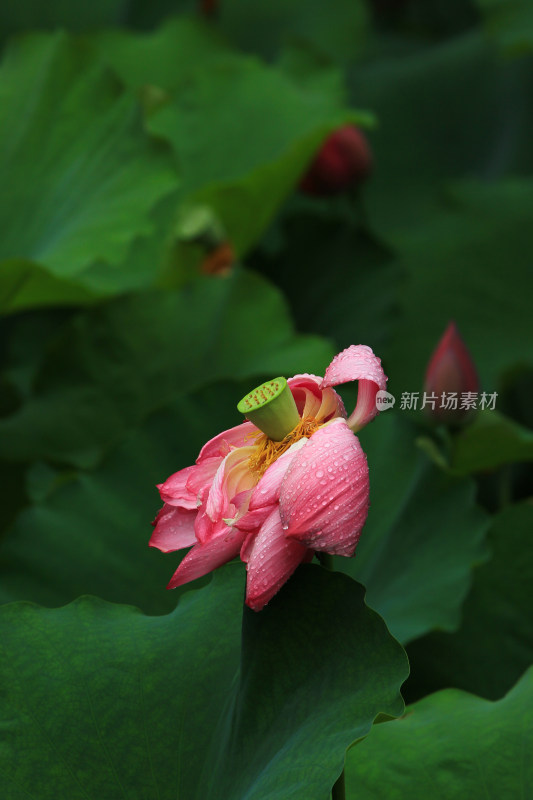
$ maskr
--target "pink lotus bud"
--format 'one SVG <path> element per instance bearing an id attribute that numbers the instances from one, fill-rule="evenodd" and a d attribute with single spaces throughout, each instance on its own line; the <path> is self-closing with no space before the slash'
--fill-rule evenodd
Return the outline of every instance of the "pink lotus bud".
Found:
<path id="1" fill-rule="evenodd" d="M 474 362 L 453 321 L 448 325 L 429 362 L 425 378 L 425 409 L 437 420 L 450 424 L 462 422 L 476 406 L 475 400 L 479 391 L 479 382 Z"/>
<path id="2" fill-rule="evenodd" d="M 347 125 L 333 132 L 323 144 L 300 184 L 300 190 L 307 194 L 319 196 L 333 195 L 344 191 L 361 183 L 370 173 L 372 165 L 372 155 L 366 138 L 359 129 L 351 125 Z"/>

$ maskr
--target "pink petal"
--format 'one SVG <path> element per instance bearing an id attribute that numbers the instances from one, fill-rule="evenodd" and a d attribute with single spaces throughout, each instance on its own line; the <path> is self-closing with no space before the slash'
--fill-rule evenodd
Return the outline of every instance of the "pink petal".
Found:
<path id="1" fill-rule="evenodd" d="M 241 530 L 257 532 L 271 512 L 278 504 L 281 485 L 286 472 L 289 465 L 297 453 L 307 443 L 308 439 L 304 437 L 296 442 L 268 468 L 252 492 L 247 512 L 242 515 L 235 523 Z"/>
<path id="2" fill-rule="evenodd" d="M 229 502 L 224 490 L 224 483 L 227 455 L 220 464 L 210 487 L 206 504 L 206 512 L 209 518 L 214 522 L 219 521 L 224 514 L 224 511 Z"/>
<path id="3" fill-rule="evenodd" d="M 322 378 L 313 374 L 307 373 L 300 373 L 287 380 L 290 386 L 294 384 L 306 385 L 310 385 L 314 383 L 319 390 L 321 387 L 322 382 Z M 319 396 L 319 392 L 317 392 L 317 396 Z"/>
<path id="4" fill-rule="evenodd" d="M 187 485 L 188 480 L 195 467 L 188 467 L 173 474 L 163 483 L 157 486 L 162 500 L 170 505 L 192 510 L 197 508 L 196 496 L 188 490 Z"/>
<path id="5" fill-rule="evenodd" d="M 192 546 L 196 543 L 194 524 L 197 512 L 173 507 L 165 504 L 154 521 L 155 528 L 149 542 L 150 546 L 165 552 L 169 552 Z"/>
<path id="6" fill-rule="evenodd" d="M 257 477 L 250 469 L 249 464 L 250 458 L 257 452 L 255 447 L 250 446 L 239 448 L 231 452 L 226 461 L 226 476 L 225 480 L 226 492 L 231 503 L 235 498 L 250 490 L 256 485 Z"/>
<path id="7" fill-rule="evenodd" d="M 203 543 L 210 537 L 214 528 L 214 523 L 206 513 L 207 499 L 210 491 L 210 487 L 206 487 L 203 491 L 200 497 L 200 506 L 199 506 L 195 522 L 195 535 L 198 542 Z"/>
<path id="8" fill-rule="evenodd" d="M 308 554 L 308 549 L 297 541 L 286 539 L 282 526 L 277 506 L 265 521 L 255 538 L 252 547 L 247 549 L 247 581 L 246 604 L 255 611 L 259 611 L 268 603 Z"/>
<path id="9" fill-rule="evenodd" d="M 373 419 L 378 412 L 375 401 L 376 395 L 379 390 L 385 390 L 387 379 L 382 369 L 380 359 L 376 357 L 370 347 L 363 345 L 352 345 L 337 355 L 328 367 L 322 384 L 323 388 L 334 386 L 355 380 L 359 381 L 357 403 L 355 408 L 348 420 L 348 424 L 353 431 L 357 431 Z"/>
<path id="10" fill-rule="evenodd" d="M 198 543 L 189 551 L 178 567 L 167 587 L 171 589 L 189 582 L 203 576 L 231 560 L 238 555 L 246 535 L 235 528 L 225 526 L 218 534 L 202 544 Z"/>
<path id="11" fill-rule="evenodd" d="M 250 421 L 245 422 L 219 434 L 206 443 L 202 449 L 197 459 L 197 464 L 201 463 L 204 459 L 212 457 L 224 457 L 229 453 L 231 449 L 248 445 L 253 445 L 255 440 L 253 435 L 260 435 L 261 431 L 254 425 Z"/>
<path id="12" fill-rule="evenodd" d="M 198 499 L 202 494 L 206 486 L 210 486 L 218 468 L 222 461 L 222 456 L 205 458 L 200 464 L 193 466 L 187 480 L 187 489 L 191 495 L 195 498 L 196 505 L 198 505 Z"/>
<path id="13" fill-rule="evenodd" d="M 308 442 L 308 438 L 302 437 L 303 438 L 294 443 L 291 447 L 269 466 L 254 489 L 252 495 L 249 508 L 252 510 L 275 504 L 279 499 L 279 495 L 283 479 L 290 464 L 296 455 Z"/>
<path id="14" fill-rule="evenodd" d="M 349 556 L 353 554 L 368 513 L 369 490 L 368 469 L 366 457 L 357 438 L 349 428 L 345 420 L 335 419 L 313 434 L 306 445 L 297 455 L 289 466 L 281 487 L 280 500 L 280 513 L 286 536 L 295 538 L 314 550 L 322 550 L 332 554 Z"/>
<path id="15" fill-rule="evenodd" d="M 233 497 L 231 501 L 237 510 L 240 516 L 248 510 L 249 503 L 253 489 L 246 489 L 241 491 Z"/>
<path id="16" fill-rule="evenodd" d="M 248 446 L 232 450 L 223 460 L 218 468 L 210 488 L 206 506 L 206 511 L 209 517 L 215 522 L 230 515 L 228 509 L 229 505 L 235 496 L 252 488 L 257 480 L 250 470 L 248 465 L 250 457 L 254 454 L 254 447 Z"/>
<path id="17" fill-rule="evenodd" d="M 258 531 L 254 531 L 254 532 L 247 535 L 245 539 L 241 548 L 240 555 L 240 559 L 245 563 L 247 563 Z"/>
<path id="18" fill-rule="evenodd" d="M 234 523 L 237 527 L 243 531 L 257 533 L 258 530 L 272 511 L 272 505 L 267 506 L 250 511 L 250 510 Z"/>
<path id="19" fill-rule="evenodd" d="M 222 522 L 231 526 L 235 525 L 240 528 L 239 522 L 242 517 L 247 515 L 249 504 L 253 489 L 249 489 L 239 492 L 232 500 L 229 507 L 231 512 L 227 516 L 223 517 Z"/>

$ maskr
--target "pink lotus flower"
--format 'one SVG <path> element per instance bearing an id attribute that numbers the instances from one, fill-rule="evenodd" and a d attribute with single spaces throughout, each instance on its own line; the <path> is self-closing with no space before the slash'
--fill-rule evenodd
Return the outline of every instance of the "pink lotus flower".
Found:
<path id="1" fill-rule="evenodd" d="M 367 345 L 350 346 L 333 359 L 323 378 L 306 374 L 267 383 L 241 401 L 254 417 L 252 400 L 277 392 L 282 385 L 295 414 L 288 433 L 278 440 L 269 437 L 249 420 L 214 437 L 202 449 L 195 464 L 174 474 L 158 487 L 164 504 L 155 520 L 150 545 L 166 552 L 192 547 L 180 564 L 167 588 L 174 588 L 204 575 L 239 555 L 247 567 L 246 604 L 254 610 L 261 610 L 286 581 L 301 562 L 310 560 L 316 552 L 347 556 L 353 555 L 368 512 L 369 488 L 367 460 L 355 433 L 377 415 L 376 391 L 385 389 L 386 379 L 379 360 Z M 357 405 L 348 418 L 342 400 L 332 387 L 354 380 L 359 381 Z"/>

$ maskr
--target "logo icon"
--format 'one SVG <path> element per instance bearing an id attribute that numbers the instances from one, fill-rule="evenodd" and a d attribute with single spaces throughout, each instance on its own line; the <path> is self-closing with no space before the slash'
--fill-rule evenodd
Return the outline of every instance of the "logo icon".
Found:
<path id="1" fill-rule="evenodd" d="M 378 409 L 378 411 L 382 411 L 392 409 L 395 403 L 395 396 L 384 390 L 379 390 L 376 395 L 376 406 Z"/>

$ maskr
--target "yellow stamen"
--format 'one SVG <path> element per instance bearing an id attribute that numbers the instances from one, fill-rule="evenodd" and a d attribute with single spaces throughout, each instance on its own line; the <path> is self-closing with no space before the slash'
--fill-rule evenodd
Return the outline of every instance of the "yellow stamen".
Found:
<path id="1" fill-rule="evenodd" d="M 248 468 L 260 478 L 268 468 L 272 464 L 296 442 L 302 438 L 311 436 L 317 430 L 321 427 L 321 423 L 311 416 L 300 420 L 296 427 L 282 440 L 278 442 L 271 439 L 264 434 L 257 436 L 255 451 L 248 461 Z"/>

